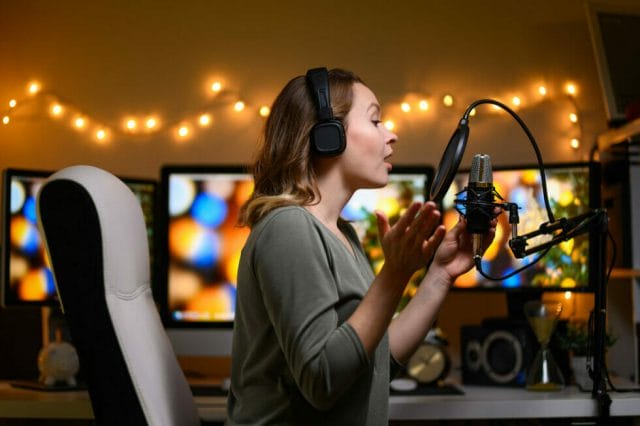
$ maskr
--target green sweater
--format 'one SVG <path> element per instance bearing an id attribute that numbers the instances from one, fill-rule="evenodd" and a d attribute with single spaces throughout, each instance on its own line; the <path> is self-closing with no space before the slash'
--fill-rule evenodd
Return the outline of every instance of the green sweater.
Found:
<path id="1" fill-rule="evenodd" d="M 327 424 L 364 425 L 388 423 L 388 389 L 391 365 L 398 366 L 390 356 L 387 335 L 383 338 L 371 360 L 353 328 L 345 322 L 356 308 L 374 279 L 373 273 L 353 228 L 347 224 L 342 229 L 354 250 L 355 257 L 334 234 L 302 207 L 290 206 L 276 209 L 256 224 L 243 250 L 239 267 L 237 301 L 233 340 L 231 386 L 228 402 L 228 424 Z"/>

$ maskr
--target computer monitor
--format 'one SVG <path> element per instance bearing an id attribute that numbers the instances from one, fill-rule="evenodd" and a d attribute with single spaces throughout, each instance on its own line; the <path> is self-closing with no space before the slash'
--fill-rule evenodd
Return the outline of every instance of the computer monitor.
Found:
<path id="1" fill-rule="evenodd" d="M 160 259 L 158 274 L 161 281 L 159 299 L 164 324 L 177 355 L 200 356 L 229 356 L 231 352 L 232 329 L 235 311 L 237 269 L 242 248 L 249 234 L 249 228 L 237 226 L 238 213 L 240 208 L 253 192 L 253 179 L 243 166 L 163 166 L 161 172 L 161 193 L 158 255 Z"/>
<path id="2" fill-rule="evenodd" d="M 550 291 L 594 292 L 594 262 L 599 262 L 590 246 L 596 242 L 594 235 L 587 233 L 555 246 L 534 265 L 511 277 L 498 281 L 492 281 L 483 277 L 475 268 L 458 278 L 452 288 L 459 290 L 495 290 L 507 292 L 508 297 L 535 297 Z M 551 209 L 556 220 L 563 218 L 569 219 L 598 207 L 600 203 L 600 169 L 598 163 L 561 163 L 545 165 L 545 173 Z M 524 235 L 539 228 L 541 224 L 549 220 L 544 203 L 539 169 L 535 166 L 493 167 L 493 183 L 496 190 L 506 201 L 516 203 L 519 207 L 518 235 Z M 482 259 L 482 270 L 490 276 L 500 278 L 525 265 L 532 263 L 541 253 L 534 253 L 522 259 L 515 258 L 508 244 L 512 236 L 507 213 L 503 212 L 499 217 L 495 239 L 486 251 Z M 453 183 L 443 200 L 443 219 L 446 226 L 451 228 L 460 215 L 454 205 L 455 196 L 468 185 L 468 170 L 457 173 Z M 531 247 L 539 246 L 551 236 L 541 236 L 529 241 Z"/>
<path id="3" fill-rule="evenodd" d="M 389 182 L 385 187 L 374 189 L 363 189 L 356 191 L 343 210 L 342 218 L 350 222 L 357 231 L 366 254 L 375 273 L 379 272 L 384 262 L 384 255 L 380 244 L 374 210 L 382 210 L 389 218 L 391 223 L 395 223 L 407 207 L 414 201 L 424 202 L 427 198 L 427 193 L 434 175 L 434 169 L 430 166 L 423 165 L 421 166 L 394 166 L 389 176 Z M 424 268 L 415 273 L 408 284 L 398 309 L 401 310 L 415 292 L 419 283 L 425 272 Z"/>
<path id="4" fill-rule="evenodd" d="M 58 306 L 58 300 L 52 273 L 42 237 L 37 227 L 36 208 L 37 193 L 46 179 L 52 172 L 48 171 L 10 168 L 3 171 L 2 184 L 2 241 L 1 245 L 2 271 L 0 288 L 2 305 L 6 307 L 15 306 Z M 151 258 L 155 244 L 154 220 L 156 181 L 145 179 L 123 178 L 123 180 L 139 199 L 147 226 Z"/>

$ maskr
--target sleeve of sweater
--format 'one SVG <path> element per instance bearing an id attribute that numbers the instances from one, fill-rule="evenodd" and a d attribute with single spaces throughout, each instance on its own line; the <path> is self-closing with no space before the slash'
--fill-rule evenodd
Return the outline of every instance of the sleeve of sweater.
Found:
<path id="1" fill-rule="evenodd" d="M 253 255 L 253 270 L 260 287 L 268 314 L 289 367 L 303 396 L 317 409 L 324 410 L 331 408 L 337 399 L 345 392 L 358 376 L 369 368 L 370 361 L 359 338 L 351 326 L 346 323 L 339 324 L 338 317 L 335 307 L 339 300 L 332 262 L 324 240 L 315 223 L 308 213 L 300 209 L 284 209 L 269 217 L 258 238 Z"/>

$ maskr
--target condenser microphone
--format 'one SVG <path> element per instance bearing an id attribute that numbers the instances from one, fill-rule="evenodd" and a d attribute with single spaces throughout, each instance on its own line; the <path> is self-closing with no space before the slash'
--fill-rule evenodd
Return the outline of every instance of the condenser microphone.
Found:
<path id="1" fill-rule="evenodd" d="M 494 214 L 494 191 L 491 160 L 489 155 L 483 154 L 477 154 L 473 157 L 468 185 L 466 189 L 465 213 L 468 231 L 472 234 L 473 250 L 474 258 L 481 258 L 483 249 L 482 245 L 483 235 L 489 231 Z"/>

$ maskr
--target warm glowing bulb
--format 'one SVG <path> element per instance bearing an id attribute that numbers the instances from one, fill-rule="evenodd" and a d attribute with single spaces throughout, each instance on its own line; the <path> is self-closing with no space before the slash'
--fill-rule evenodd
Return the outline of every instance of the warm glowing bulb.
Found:
<path id="1" fill-rule="evenodd" d="M 262 106 L 259 110 L 259 115 L 263 117 L 267 117 L 270 113 L 270 107 L 266 106 Z"/>
<path id="2" fill-rule="evenodd" d="M 221 91 L 222 87 L 222 84 L 218 81 L 216 81 L 211 84 L 210 88 L 212 92 L 217 93 Z"/>
<path id="3" fill-rule="evenodd" d="M 102 129 L 98 129 L 100 130 L 97 130 L 95 135 L 96 137 L 99 141 L 103 141 L 105 140 L 107 135 L 106 130 Z"/>
<path id="4" fill-rule="evenodd" d="M 575 84 L 571 83 L 567 83 L 565 87 L 566 93 L 571 96 L 573 96 L 577 94 L 577 88 Z"/>
<path id="5" fill-rule="evenodd" d="M 385 128 L 390 131 L 393 131 L 395 127 L 395 124 L 393 120 L 386 120 L 384 123 Z"/>
<path id="6" fill-rule="evenodd" d="M 137 121 L 134 119 L 127 119 L 125 123 L 125 128 L 129 131 L 134 131 L 137 127 Z"/>
<path id="7" fill-rule="evenodd" d="M 17 101 L 15 99 L 11 99 L 9 102 L 9 106 L 10 108 L 14 108 L 17 104 Z"/>
<path id="8" fill-rule="evenodd" d="M 186 126 L 181 126 L 178 130 L 178 135 L 183 138 L 189 135 L 189 128 Z"/>
<path id="9" fill-rule="evenodd" d="M 64 110 L 63 106 L 61 104 L 57 103 L 56 103 L 52 105 L 50 110 L 52 115 L 55 116 L 59 116 L 63 114 Z"/>
<path id="10" fill-rule="evenodd" d="M 212 120 L 210 114 L 203 114 L 199 117 L 198 121 L 201 126 L 205 127 L 210 125 Z"/>
<path id="11" fill-rule="evenodd" d="M 153 129 L 157 127 L 158 123 L 157 119 L 152 117 L 151 117 L 146 120 L 145 125 L 147 128 L 148 129 Z"/>
<path id="12" fill-rule="evenodd" d="M 450 107 L 453 105 L 454 101 L 453 95 L 447 94 L 443 96 L 443 104 L 448 107 Z"/>
<path id="13" fill-rule="evenodd" d="M 512 99 L 512 104 L 515 106 L 520 106 L 521 104 L 521 98 L 517 97 L 519 96 L 514 96 Z"/>
<path id="14" fill-rule="evenodd" d="M 578 121 L 578 115 L 575 113 L 570 113 L 569 116 L 569 120 L 573 123 L 577 123 Z"/>
<path id="15" fill-rule="evenodd" d="M 77 117 L 74 121 L 74 126 L 79 129 L 81 129 L 85 127 L 86 126 L 86 122 L 85 118 L 81 117 Z"/>
<path id="16" fill-rule="evenodd" d="M 234 105 L 234 110 L 238 112 L 240 112 L 244 110 L 245 109 L 245 105 L 244 102 L 240 101 L 237 101 Z"/>
<path id="17" fill-rule="evenodd" d="M 41 86 L 39 82 L 34 82 L 36 81 L 32 82 L 28 85 L 28 93 L 32 95 L 34 95 L 38 93 L 41 89 Z"/>
<path id="18" fill-rule="evenodd" d="M 8 125 L 10 121 L 10 117 L 8 116 L 4 116 L 2 120 L 3 124 Z"/>
<path id="19" fill-rule="evenodd" d="M 547 91 L 546 87 L 541 85 L 541 86 L 538 87 L 538 92 L 541 96 L 545 96 L 547 95 Z"/>
<path id="20" fill-rule="evenodd" d="M 429 105 L 428 101 L 423 99 L 424 100 L 420 100 L 418 105 L 420 109 L 424 111 L 428 110 L 429 106 Z"/>
<path id="21" fill-rule="evenodd" d="M 401 105 L 401 110 L 406 113 L 410 112 L 411 108 L 410 104 L 406 102 L 403 102 Z"/>
<path id="22" fill-rule="evenodd" d="M 566 291 L 564 294 L 565 301 L 566 300 L 570 300 L 572 297 L 572 293 L 570 291 Z"/>
<path id="23" fill-rule="evenodd" d="M 570 142 L 570 146 L 574 149 L 575 149 L 579 148 L 580 144 L 580 143 L 579 139 L 575 138 L 572 138 Z"/>

